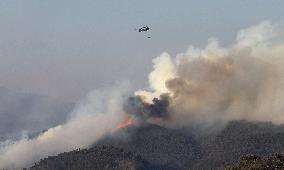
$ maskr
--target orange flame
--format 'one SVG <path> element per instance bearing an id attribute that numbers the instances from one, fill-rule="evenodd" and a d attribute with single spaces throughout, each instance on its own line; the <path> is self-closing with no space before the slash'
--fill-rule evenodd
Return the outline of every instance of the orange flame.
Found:
<path id="1" fill-rule="evenodd" d="M 133 120 L 130 118 L 129 118 L 125 121 L 127 122 L 124 122 L 118 125 L 117 128 L 118 129 L 125 128 L 133 124 Z"/>

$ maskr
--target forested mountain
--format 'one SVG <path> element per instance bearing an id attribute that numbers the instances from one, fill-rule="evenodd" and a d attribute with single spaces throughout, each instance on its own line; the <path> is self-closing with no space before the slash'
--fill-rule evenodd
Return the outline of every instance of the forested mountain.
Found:
<path id="1" fill-rule="evenodd" d="M 146 167 L 149 169 L 153 167 L 157 169 L 161 168 L 168 169 L 223 169 L 231 166 L 237 168 L 241 166 L 237 164 L 240 159 L 245 160 L 244 156 L 249 155 L 260 155 L 255 159 L 260 159 L 260 157 L 266 157 L 274 153 L 278 153 L 282 154 L 284 151 L 284 127 L 281 125 L 274 125 L 270 123 L 261 123 L 242 121 L 235 121 L 230 123 L 222 130 L 216 134 L 210 136 L 210 140 L 190 133 L 186 133 L 182 130 L 173 129 L 169 129 L 155 125 L 149 124 L 137 127 L 134 126 L 119 130 L 111 136 L 103 139 L 94 145 L 92 148 L 84 150 L 76 150 L 68 153 L 64 153 L 54 157 L 50 157 L 40 161 L 37 165 L 32 167 L 32 169 L 46 170 L 49 169 L 76 169 L 79 165 L 80 169 L 142 169 Z M 261 163 L 261 167 L 268 162 L 264 160 L 265 163 Z M 248 160 L 252 159 L 249 156 Z"/>

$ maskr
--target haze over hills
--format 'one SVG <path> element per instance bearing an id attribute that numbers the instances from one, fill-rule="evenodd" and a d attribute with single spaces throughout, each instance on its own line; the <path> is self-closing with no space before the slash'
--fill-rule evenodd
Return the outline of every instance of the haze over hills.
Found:
<path id="1" fill-rule="evenodd" d="M 39 95 L 23 93 L 16 92 L 4 87 L 0 87 L 0 141 L 9 140 L 18 140 L 26 135 L 28 136 L 37 133 L 55 126 L 61 124 L 66 121 L 69 114 L 75 105 L 72 103 L 65 102 L 48 97 Z"/>

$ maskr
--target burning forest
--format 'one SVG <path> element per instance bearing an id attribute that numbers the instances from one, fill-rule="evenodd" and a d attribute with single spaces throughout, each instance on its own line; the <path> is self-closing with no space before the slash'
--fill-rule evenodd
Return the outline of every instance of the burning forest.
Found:
<path id="1" fill-rule="evenodd" d="M 284 123 L 284 76 L 284 43 L 283 38 L 284 32 L 283 25 L 263 22 L 258 25 L 240 31 L 237 36 L 236 43 L 227 47 L 221 47 L 216 39 L 210 39 L 204 50 L 192 46 L 184 53 L 177 54 L 176 57 L 172 57 L 167 53 L 163 53 L 153 60 L 153 70 L 149 75 L 149 87 L 136 91 L 134 95 L 127 90 L 130 85 L 124 84 L 113 89 L 99 90 L 90 93 L 86 100 L 81 102 L 72 114 L 66 123 L 52 128 L 32 139 L 25 138 L 8 144 L 0 149 L 0 164 L 5 168 L 19 168 L 29 166 L 40 158 L 79 148 L 88 148 L 102 138 L 112 133 L 114 129 L 121 129 L 132 125 L 141 126 L 148 123 L 157 124 L 165 128 L 176 129 L 196 125 L 203 128 L 222 128 L 231 121 L 245 120 L 250 121 L 268 121 L 278 124 Z"/>

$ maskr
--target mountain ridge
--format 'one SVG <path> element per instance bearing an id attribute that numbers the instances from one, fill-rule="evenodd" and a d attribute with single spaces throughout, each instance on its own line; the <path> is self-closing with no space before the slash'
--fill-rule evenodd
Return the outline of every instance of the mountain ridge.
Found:
<path id="1" fill-rule="evenodd" d="M 235 165 L 244 155 L 253 154 L 257 154 L 263 157 L 276 153 L 284 154 L 284 126 L 263 122 L 233 121 L 228 124 L 225 128 L 212 137 L 210 141 L 205 141 L 207 138 L 198 138 L 198 136 L 183 132 L 177 129 L 170 129 L 151 124 L 143 125 L 139 127 L 131 126 L 117 131 L 116 133 L 101 140 L 95 144 L 88 150 L 92 150 L 93 148 L 112 147 L 132 155 L 136 155 L 153 167 L 154 165 L 158 165 L 156 168 L 162 167 L 172 169 L 223 169 L 229 166 Z M 116 159 L 124 159 L 124 157 L 117 155 L 117 158 L 111 151 L 105 154 Z M 39 161 L 36 167 L 40 170 L 47 170 L 43 168 L 43 161 Z M 96 149 L 96 152 L 101 153 L 101 149 Z M 100 162 L 102 167 L 104 167 L 103 162 Z M 81 169 L 89 169 L 82 166 Z M 63 159 L 62 155 L 58 157 Z M 200 144 L 204 142 L 204 146 Z M 75 160 L 75 165 L 78 160 Z"/>

